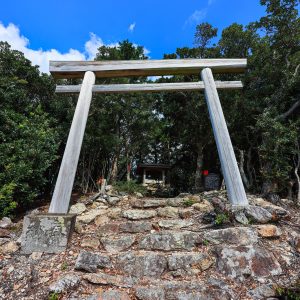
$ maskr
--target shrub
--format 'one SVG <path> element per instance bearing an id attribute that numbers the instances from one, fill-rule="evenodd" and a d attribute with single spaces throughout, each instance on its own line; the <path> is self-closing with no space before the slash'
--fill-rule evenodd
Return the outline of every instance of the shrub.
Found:
<path id="1" fill-rule="evenodd" d="M 133 194 L 138 192 L 143 194 L 143 195 L 147 193 L 147 188 L 133 180 L 125 182 L 123 181 L 118 182 L 114 185 L 114 189 L 118 191 L 119 192 L 125 192 L 129 194 Z"/>

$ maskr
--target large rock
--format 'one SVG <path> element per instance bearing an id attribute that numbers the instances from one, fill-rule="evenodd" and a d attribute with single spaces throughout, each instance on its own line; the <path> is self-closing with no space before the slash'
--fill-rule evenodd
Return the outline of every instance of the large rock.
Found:
<path id="1" fill-rule="evenodd" d="M 162 207 L 167 205 L 167 200 L 165 199 L 136 199 L 136 200 L 132 202 L 132 207 L 137 208 L 151 208 Z"/>
<path id="2" fill-rule="evenodd" d="M 97 297 L 92 300 L 130 300 L 130 298 L 126 292 L 117 290 L 107 290 L 109 291 L 104 291 L 97 295 Z"/>
<path id="3" fill-rule="evenodd" d="M 258 237 L 256 231 L 250 228 L 244 227 L 232 227 L 234 228 L 229 228 L 214 230 L 207 231 L 203 236 L 203 239 L 210 243 L 217 245 L 220 244 L 226 244 L 245 245 L 249 245 L 255 243 L 257 243 L 258 239 Z"/>
<path id="4" fill-rule="evenodd" d="M 147 219 L 155 217 L 157 214 L 155 210 L 144 210 L 133 209 L 129 210 L 125 210 L 123 213 L 123 217 L 128 218 L 126 219 L 134 220 Z"/>
<path id="5" fill-rule="evenodd" d="M 262 207 L 258 206 L 249 205 L 249 206 L 245 208 L 245 213 L 247 217 L 259 223 L 266 223 L 272 220 L 272 215 L 269 211 Z"/>
<path id="6" fill-rule="evenodd" d="M 251 203 L 257 206 L 259 206 L 265 209 L 271 213 L 273 222 L 274 221 L 277 221 L 283 218 L 285 218 L 289 216 L 289 212 L 283 208 L 279 206 L 273 204 L 261 198 L 255 198 L 250 200 Z"/>
<path id="7" fill-rule="evenodd" d="M 161 208 L 159 208 L 157 210 L 158 216 L 161 217 L 174 218 L 178 218 L 179 216 L 179 212 L 178 208 L 169 206 Z"/>
<path id="8" fill-rule="evenodd" d="M 214 211 L 214 207 L 213 206 L 209 201 L 204 199 L 202 202 L 196 203 L 192 205 L 193 208 L 201 212 L 205 213 L 209 213 L 213 211 Z"/>
<path id="9" fill-rule="evenodd" d="M 121 208 L 115 207 L 117 208 L 111 208 L 107 210 L 107 216 L 112 219 L 117 219 L 121 217 L 122 216 L 122 212 Z"/>
<path id="10" fill-rule="evenodd" d="M 148 234 L 143 237 L 140 241 L 138 245 L 139 249 L 152 250 L 163 250 L 167 251 L 174 250 L 189 250 L 193 249 L 196 245 L 202 241 L 199 235 L 191 232 L 164 232 L 162 233 L 158 233 Z"/>
<path id="11" fill-rule="evenodd" d="M 282 233 L 280 229 L 276 226 L 271 224 L 266 224 L 268 225 L 260 225 L 256 226 L 257 231 L 260 236 L 263 237 L 269 238 L 280 237 Z"/>
<path id="12" fill-rule="evenodd" d="M 191 274 L 196 274 L 207 269 L 214 263 L 214 259 L 209 256 L 208 254 L 204 253 L 199 253 L 195 252 L 193 253 L 187 252 L 189 253 L 175 253 L 168 257 L 168 269 L 171 271 L 177 271 L 179 270 L 184 272 L 182 273 Z"/>
<path id="13" fill-rule="evenodd" d="M 128 233 L 139 233 L 148 232 L 152 230 L 152 223 L 150 222 L 141 222 L 135 221 L 133 222 L 129 222 L 121 223 L 119 227 L 119 231 L 121 232 Z"/>
<path id="14" fill-rule="evenodd" d="M 64 251 L 67 247 L 68 243 L 70 239 L 75 226 L 76 215 L 70 214 L 43 214 L 39 215 L 30 215 L 24 217 L 23 226 L 23 230 L 21 240 L 21 246 L 23 253 L 29 254 L 33 252 L 58 253 Z"/>
<path id="15" fill-rule="evenodd" d="M 13 223 L 12 223 L 11 219 L 7 217 L 3 217 L 0 221 L 0 228 L 6 229 L 11 227 Z"/>
<path id="16" fill-rule="evenodd" d="M 0 238 L 10 237 L 11 233 L 9 230 L 0 228 Z"/>
<path id="17" fill-rule="evenodd" d="M 82 239 L 80 245 L 81 243 L 81 247 L 86 247 L 94 249 L 98 249 L 100 245 L 100 242 L 98 238 L 88 237 Z"/>
<path id="18" fill-rule="evenodd" d="M 110 237 L 103 237 L 101 238 L 101 242 L 106 251 L 110 252 L 111 253 L 117 253 L 120 251 L 122 251 L 128 249 L 135 241 L 135 236 L 129 235 L 124 235 L 122 236 L 116 236 L 112 238 Z"/>
<path id="19" fill-rule="evenodd" d="M 255 300 L 261 300 L 266 299 L 272 297 L 276 297 L 276 291 L 275 287 L 271 284 L 262 284 L 257 287 L 248 291 L 248 296 Z M 278 299 L 277 297 L 276 299 Z"/>
<path id="20" fill-rule="evenodd" d="M 71 214 L 75 214 L 79 215 L 86 211 L 87 209 L 84 203 L 77 203 L 73 205 L 70 208 L 69 213 Z"/>
<path id="21" fill-rule="evenodd" d="M 166 229 L 178 229 L 188 227 L 194 225 L 194 221 L 190 220 L 186 220 L 178 219 L 168 220 L 168 219 L 166 220 L 162 220 L 158 222 L 159 227 Z"/>
<path id="22" fill-rule="evenodd" d="M 161 276 L 164 271 L 166 270 L 167 266 L 167 262 L 166 258 L 163 254 L 149 253 L 145 253 L 141 254 L 133 252 L 129 252 L 119 255 L 117 258 L 117 269 L 123 270 L 124 274 L 129 274 L 135 277 L 141 277 L 145 276 L 152 277 L 152 276 L 157 277 Z"/>
<path id="23" fill-rule="evenodd" d="M 50 285 L 49 290 L 50 292 L 59 293 L 57 294 L 65 292 L 79 285 L 80 281 L 80 277 L 74 274 L 68 274 L 58 279 L 57 281 Z"/>
<path id="24" fill-rule="evenodd" d="M 176 207 L 180 207 L 184 206 L 185 200 L 181 198 L 170 198 L 168 199 L 167 200 L 167 205 L 169 206 Z"/>
<path id="25" fill-rule="evenodd" d="M 120 287 L 128 288 L 132 287 L 135 283 L 134 279 L 130 277 L 125 277 L 118 275 L 111 275 L 103 273 L 99 273 L 95 274 L 96 273 L 92 274 L 89 274 L 83 275 L 83 279 L 87 280 L 89 282 L 94 284 L 105 285 L 110 285 Z"/>
<path id="26" fill-rule="evenodd" d="M 111 267 L 111 261 L 109 257 L 85 251 L 81 251 L 77 258 L 75 265 L 75 269 L 78 270 L 82 270 L 93 273 L 97 271 L 97 268 L 107 268 Z"/>
<path id="27" fill-rule="evenodd" d="M 271 252 L 264 249 L 258 246 L 217 246 L 216 250 L 217 260 L 217 269 L 227 276 L 231 278 L 238 278 L 243 280 L 245 276 L 265 277 L 279 275 L 283 272 L 279 263 Z"/>
<path id="28" fill-rule="evenodd" d="M 14 241 L 10 241 L 6 243 L 5 244 L 0 246 L 0 253 L 5 254 L 10 254 L 15 252 L 18 251 L 19 247 L 17 243 Z"/>
<path id="29" fill-rule="evenodd" d="M 95 224 L 98 226 L 100 226 L 108 223 L 110 220 L 107 215 L 99 215 L 101 216 L 97 216 L 95 219 Z"/>
<path id="30" fill-rule="evenodd" d="M 165 294 L 164 289 L 163 289 L 159 287 L 145 287 L 141 286 L 135 288 L 135 294 L 138 300 L 165 300 Z"/>
<path id="31" fill-rule="evenodd" d="M 107 207 L 103 206 L 100 206 L 100 207 L 93 209 L 77 217 L 77 221 L 86 224 L 88 224 L 95 220 L 96 217 L 102 215 L 106 214 L 107 212 Z"/>
<path id="32" fill-rule="evenodd" d="M 121 200 L 120 197 L 116 196 L 109 196 L 107 200 L 108 203 L 113 206 L 115 205 Z"/>

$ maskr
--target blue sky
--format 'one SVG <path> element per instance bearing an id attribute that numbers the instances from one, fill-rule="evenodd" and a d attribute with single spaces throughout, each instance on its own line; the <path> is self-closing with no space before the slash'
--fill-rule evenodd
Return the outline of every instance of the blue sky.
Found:
<path id="1" fill-rule="evenodd" d="M 149 1 L 125 0 L 106 1 L 97 0 L 51 0 L 28 0 L 24 1 L 18 0 L 1 1 L 0 18 L 0 40 L 6 40 L 11 43 L 13 47 L 24 52 L 26 56 L 36 64 L 41 65 L 41 70 L 47 71 L 47 64 L 49 59 L 92 59 L 98 46 L 103 44 L 114 45 L 120 40 L 128 39 L 136 44 L 143 45 L 149 52 L 149 56 L 153 59 L 161 59 L 164 53 L 173 53 L 177 47 L 192 46 L 195 26 L 202 22 L 208 22 L 219 29 L 219 35 L 222 29 L 235 22 L 245 24 L 258 19 L 264 14 L 265 8 L 259 5 L 259 0 L 156 0 Z"/>

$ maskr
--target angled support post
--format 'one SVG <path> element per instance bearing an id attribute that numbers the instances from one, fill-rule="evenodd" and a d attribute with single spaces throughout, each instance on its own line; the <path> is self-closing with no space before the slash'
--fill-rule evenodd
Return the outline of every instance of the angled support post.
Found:
<path id="1" fill-rule="evenodd" d="M 81 88 L 73 119 L 67 142 L 57 180 L 54 192 L 49 209 L 49 213 L 62 213 L 64 214 L 68 212 L 69 204 L 70 200 L 75 176 L 85 129 L 92 97 L 92 91 L 95 81 L 95 74 L 90 71 L 85 72 L 85 73 Z"/>
<path id="2" fill-rule="evenodd" d="M 215 139 L 221 163 L 222 170 L 228 194 L 228 197 L 232 205 L 238 207 L 247 206 L 248 202 L 238 167 L 232 144 L 227 127 L 222 109 L 213 75 L 210 68 L 206 68 L 202 70 L 201 75 L 204 84 L 205 96 L 213 129 Z"/>

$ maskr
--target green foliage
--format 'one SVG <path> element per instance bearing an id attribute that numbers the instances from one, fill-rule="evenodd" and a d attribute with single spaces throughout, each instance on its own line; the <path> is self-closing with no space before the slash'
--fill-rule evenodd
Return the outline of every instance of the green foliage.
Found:
<path id="1" fill-rule="evenodd" d="M 144 195 L 146 194 L 147 190 L 143 185 L 139 184 L 135 181 L 133 180 L 129 180 L 131 181 L 120 181 L 115 183 L 113 187 L 116 190 L 119 192 L 125 192 L 129 194 L 133 194 L 138 192 L 143 194 Z"/>
<path id="2" fill-rule="evenodd" d="M 277 287 L 276 290 L 276 295 L 283 299 L 288 300 L 300 300 L 300 290 L 298 289 L 292 289 L 281 287 Z"/>
<path id="3" fill-rule="evenodd" d="M 226 223 L 230 220 L 228 215 L 225 213 L 219 213 L 218 215 L 217 213 L 215 220 L 215 224 L 219 226 L 222 225 Z"/>
<path id="4" fill-rule="evenodd" d="M 55 292 L 53 292 L 49 295 L 48 300 L 59 300 L 59 294 Z"/>
<path id="5" fill-rule="evenodd" d="M 42 106 L 47 97 L 50 93 L 45 91 L 50 88 L 48 79 L 44 75 L 40 76 L 39 71 L 19 52 L 11 49 L 7 43 L 0 42 L 0 160 L 0 217 L 6 215 L 12 216 L 17 208 L 20 209 L 28 208 L 35 199 L 43 194 L 43 190 L 48 182 L 49 178 L 47 173 L 56 157 L 56 153 L 58 146 L 58 137 L 57 133 L 51 126 L 51 120 L 48 114 L 44 112 Z"/>
<path id="6" fill-rule="evenodd" d="M 67 262 L 63 262 L 61 266 L 61 270 L 63 271 L 67 270 L 68 265 Z"/>
<path id="7" fill-rule="evenodd" d="M 184 200 L 183 205 L 189 207 L 196 203 L 197 201 L 193 199 L 189 198 L 189 199 Z"/>

